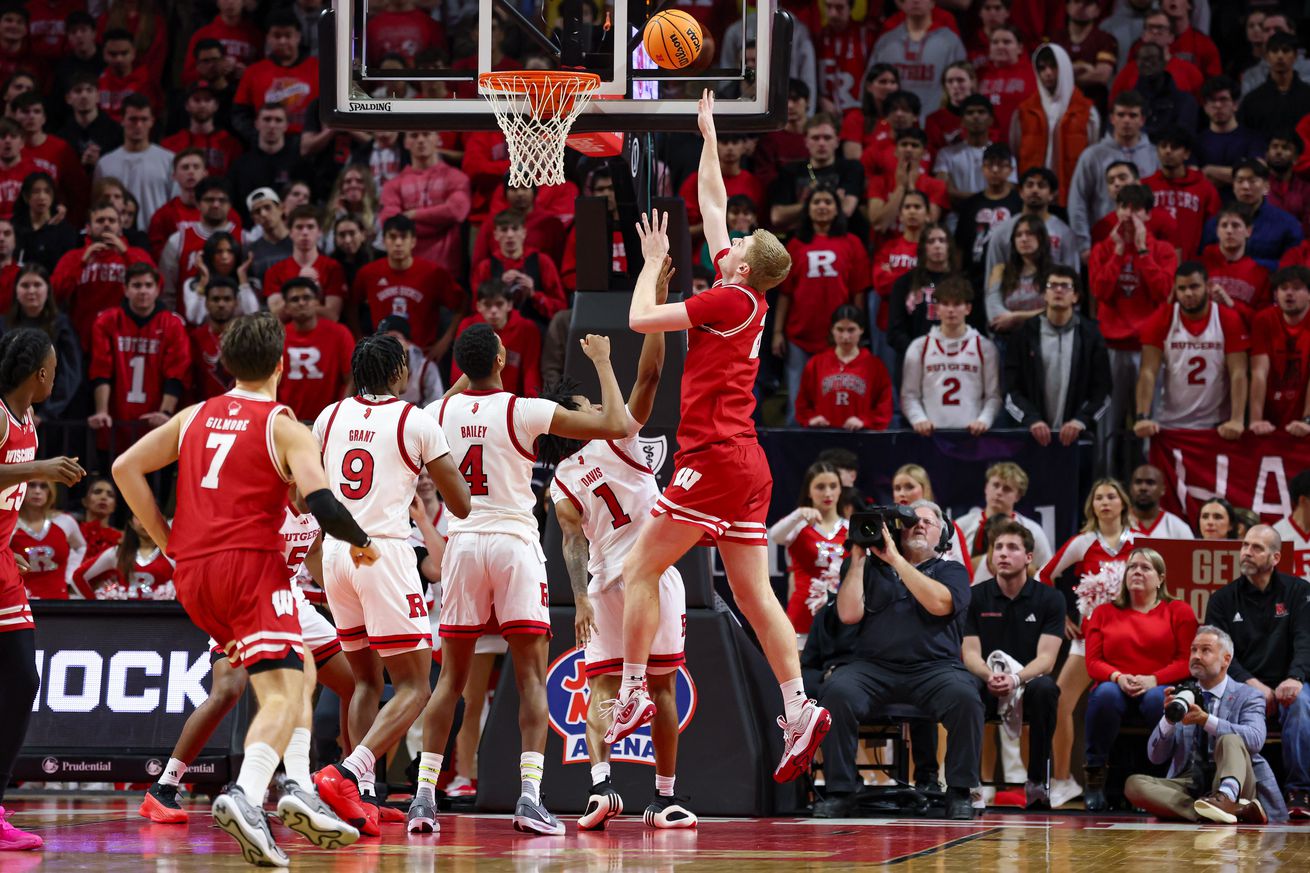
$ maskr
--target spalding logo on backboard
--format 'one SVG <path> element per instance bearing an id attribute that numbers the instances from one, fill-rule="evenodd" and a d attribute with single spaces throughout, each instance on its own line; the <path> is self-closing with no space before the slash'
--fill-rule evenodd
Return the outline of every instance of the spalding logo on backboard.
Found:
<path id="1" fill-rule="evenodd" d="M 584 671 L 583 650 L 574 648 L 564 653 L 550 665 L 546 679 L 546 687 L 551 728 L 562 738 L 564 747 L 563 764 L 587 763 L 586 721 L 589 692 Z M 612 746 L 611 761 L 655 765 L 655 759 L 650 724 Z M 680 667 L 677 674 L 676 695 L 680 734 L 685 730 L 693 717 L 697 703 L 696 687 L 686 667 Z"/>

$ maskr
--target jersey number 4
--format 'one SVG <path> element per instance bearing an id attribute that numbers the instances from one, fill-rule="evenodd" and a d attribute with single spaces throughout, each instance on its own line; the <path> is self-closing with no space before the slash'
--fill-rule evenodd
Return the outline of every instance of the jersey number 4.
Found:
<path id="1" fill-rule="evenodd" d="M 459 467 L 459 471 L 464 477 L 469 487 L 471 496 L 488 496 L 488 478 L 484 472 L 483 457 L 484 446 L 480 444 L 472 444 L 468 449 Z"/>

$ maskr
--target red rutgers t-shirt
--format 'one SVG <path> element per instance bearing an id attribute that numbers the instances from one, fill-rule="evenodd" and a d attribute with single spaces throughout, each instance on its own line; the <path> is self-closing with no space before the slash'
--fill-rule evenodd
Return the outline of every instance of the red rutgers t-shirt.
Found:
<path id="1" fill-rule="evenodd" d="M 240 80 L 234 99 L 234 103 L 253 107 L 256 112 L 267 103 L 280 102 L 288 109 L 288 133 L 298 134 L 303 131 L 306 114 L 310 105 L 318 96 L 319 71 L 317 58 L 308 57 L 289 67 L 279 65 L 268 58 L 250 65 Z"/>
<path id="2" fill-rule="evenodd" d="M 1252 356 L 1268 356 L 1269 362 L 1264 418 L 1279 428 L 1304 417 L 1307 383 L 1310 373 L 1310 318 L 1303 317 L 1297 325 L 1287 325 L 1280 308 L 1272 307 L 1255 314 L 1252 325 Z"/>
<path id="3" fill-rule="evenodd" d="M 332 297 L 344 298 L 346 294 L 344 272 L 339 262 L 319 251 L 312 266 L 318 275 L 318 284 L 325 298 Z M 265 273 L 263 281 L 263 290 L 266 297 L 282 293 L 282 287 L 289 280 L 299 275 L 302 268 L 292 256 L 282 260 L 269 267 Z"/>
<path id="4" fill-rule="evenodd" d="M 278 399 L 290 407 L 298 420 L 312 422 L 327 405 L 341 398 L 343 389 L 351 375 L 351 359 L 355 344 L 350 329 L 336 322 L 318 317 L 314 328 L 301 332 L 294 322 L 287 324 L 282 378 L 278 390 Z"/>
<path id="5" fill-rule="evenodd" d="M 406 270 L 394 270 L 385 257 L 365 265 L 355 277 L 351 292 L 354 300 L 366 303 L 374 327 L 386 316 L 397 315 L 409 320 L 412 342 L 425 349 L 436 341 L 439 328 L 439 307 L 456 310 L 462 307 L 467 297 L 448 271 L 433 262 L 416 257 Z"/>
<path id="6" fill-rule="evenodd" d="M 755 439 L 754 411 L 755 407 L 754 387 L 759 365 L 759 352 L 767 306 L 764 294 L 749 286 L 725 282 L 717 265 L 728 250 L 724 249 L 715 256 L 716 280 L 712 288 L 688 299 L 684 304 L 692 326 L 688 331 L 688 347 L 682 383 L 681 418 L 677 436 L 680 456 L 710 445 L 740 438 Z"/>

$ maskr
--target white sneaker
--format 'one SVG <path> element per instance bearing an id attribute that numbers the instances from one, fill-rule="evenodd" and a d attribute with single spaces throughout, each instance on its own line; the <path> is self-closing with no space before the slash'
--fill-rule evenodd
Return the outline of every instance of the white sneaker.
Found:
<path id="1" fill-rule="evenodd" d="M 1052 780 L 1049 789 L 1049 796 L 1051 809 L 1057 809 L 1075 799 L 1083 794 L 1083 787 L 1071 777 L 1063 780 Z"/>
<path id="2" fill-rule="evenodd" d="M 609 745 L 622 740 L 653 719 L 657 709 L 644 687 L 632 690 L 625 694 L 621 691 L 618 698 L 604 701 L 601 705 L 603 714 L 611 718 L 611 723 L 604 737 L 604 742 Z"/>
<path id="3" fill-rule="evenodd" d="M 800 715 L 794 723 L 788 723 L 784 717 L 778 717 L 778 724 L 784 731 L 784 749 L 782 758 L 774 773 L 774 782 L 783 783 L 794 780 L 809 769 L 814 753 L 830 729 L 831 717 L 828 711 L 811 700 L 807 700 Z"/>

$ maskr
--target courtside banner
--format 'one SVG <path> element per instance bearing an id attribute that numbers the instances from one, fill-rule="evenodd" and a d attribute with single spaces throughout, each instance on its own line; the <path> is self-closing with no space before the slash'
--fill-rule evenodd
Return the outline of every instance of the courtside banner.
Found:
<path id="1" fill-rule="evenodd" d="M 53 781 L 152 781 L 166 762 L 188 716 L 208 697 L 210 666 L 206 636 L 193 626 L 176 602 L 36 601 L 31 602 L 36 623 L 36 665 L 41 681 L 17 777 Z M 226 766 L 213 763 L 216 756 L 225 758 L 233 748 L 234 722 L 243 720 L 244 706 L 240 705 L 219 726 L 186 781 L 226 776 Z"/>
<path id="2" fill-rule="evenodd" d="M 1191 522 L 1195 520 L 1202 502 L 1215 496 L 1223 497 L 1235 505 L 1252 508 L 1268 524 L 1288 516 L 1292 508 L 1287 484 L 1297 473 L 1310 467 L 1310 439 L 1299 439 L 1281 431 L 1264 438 L 1247 433 L 1237 441 L 1222 440 L 1214 430 L 1165 430 L 1150 439 L 1150 462 L 1165 472 L 1167 487 L 1163 505 Z"/>
<path id="3" fill-rule="evenodd" d="M 1165 586 L 1171 595 L 1190 604 L 1198 620 L 1203 621 L 1211 594 L 1241 575 L 1239 564 L 1241 542 L 1237 540 L 1182 540 L 1148 538 L 1135 540 L 1133 546 L 1152 548 L 1160 553 L 1166 564 Z"/>

